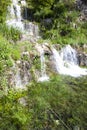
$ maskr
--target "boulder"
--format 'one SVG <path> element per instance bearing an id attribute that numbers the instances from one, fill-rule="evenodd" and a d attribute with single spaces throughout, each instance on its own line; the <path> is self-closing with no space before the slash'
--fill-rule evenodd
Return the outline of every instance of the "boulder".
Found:
<path id="1" fill-rule="evenodd" d="M 79 53 L 78 56 L 79 65 L 82 66 L 87 66 L 87 54 L 83 53 Z"/>

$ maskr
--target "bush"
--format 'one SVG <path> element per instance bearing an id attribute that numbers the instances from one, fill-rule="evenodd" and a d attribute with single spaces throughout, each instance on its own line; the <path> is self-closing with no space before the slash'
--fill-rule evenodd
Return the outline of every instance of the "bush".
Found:
<path id="1" fill-rule="evenodd" d="M 15 42 L 21 38 L 21 32 L 16 28 L 10 27 L 5 24 L 0 24 L 0 32 L 6 39 L 11 41 L 11 40 Z"/>
<path id="2" fill-rule="evenodd" d="M 0 130 L 28 130 L 28 125 L 26 124 L 28 124 L 30 119 L 30 115 L 28 113 L 28 109 L 18 102 L 18 98 L 19 100 L 20 98 L 25 96 L 25 92 L 23 92 L 23 93 L 19 91 L 20 92 L 15 92 L 14 90 L 10 89 L 8 90 L 8 94 L 5 95 L 3 92 L 2 97 L 0 97 L 0 102 L 1 100 L 0 105 Z"/>
<path id="3" fill-rule="evenodd" d="M 77 125 L 82 127 L 85 130 L 86 126 L 86 119 L 85 121 L 86 115 L 86 105 L 87 107 L 86 94 L 86 78 L 75 79 L 73 78 L 65 77 L 53 76 L 55 77 L 48 82 L 40 83 L 33 83 L 29 86 L 28 87 L 28 101 L 30 108 L 29 112 L 33 112 L 32 113 L 33 118 L 31 120 L 31 124 L 30 129 L 34 129 L 36 130 L 38 129 L 42 130 L 47 128 L 48 129 L 60 130 L 60 128 L 65 130 L 70 129 Z M 58 125 L 57 123 L 56 125 L 56 121 L 59 121 Z M 84 104 L 81 103 L 84 102 Z M 80 91 L 80 96 L 79 94 Z M 80 119 L 79 117 L 80 115 Z"/>
<path id="4" fill-rule="evenodd" d="M 11 57 L 10 59 L 11 52 L 10 47 L 11 47 L 8 41 L 0 35 L 0 74 L 4 71 L 6 71 L 6 69 L 12 66 Z"/>

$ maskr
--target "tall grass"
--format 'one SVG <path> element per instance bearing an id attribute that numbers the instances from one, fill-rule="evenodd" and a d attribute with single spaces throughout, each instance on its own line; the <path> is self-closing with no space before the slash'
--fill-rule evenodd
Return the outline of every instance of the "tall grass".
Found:
<path id="1" fill-rule="evenodd" d="M 0 24 L 0 32 L 6 39 L 11 41 L 11 40 L 15 42 L 21 38 L 21 33 L 18 29 L 13 27 L 9 27 L 5 24 Z"/>

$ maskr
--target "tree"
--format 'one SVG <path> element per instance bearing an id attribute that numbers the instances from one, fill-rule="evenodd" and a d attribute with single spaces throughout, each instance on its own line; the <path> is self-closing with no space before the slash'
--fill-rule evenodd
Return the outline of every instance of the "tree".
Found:
<path id="1" fill-rule="evenodd" d="M 36 16 L 34 17 L 43 18 L 44 18 L 48 16 L 53 14 L 53 6 L 55 2 L 55 0 L 43 0 L 45 1 L 41 0 L 36 0 L 38 1 L 34 0 L 27 0 L 27 1 L 29 8 L 33 8 L 34 12 L 35 11 L 34 15 Z"/>

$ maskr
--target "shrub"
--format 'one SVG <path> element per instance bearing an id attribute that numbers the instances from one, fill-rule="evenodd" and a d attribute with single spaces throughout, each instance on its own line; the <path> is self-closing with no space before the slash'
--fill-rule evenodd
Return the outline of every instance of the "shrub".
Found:
<path id="1" fill-rule="evenodd" d="M 6 39 L 11 41 L 11 40 L 15 42 L 21 38 L 21 32 L 16 28 L 10 27 L 5 24 L 0 24 L 0 32 Z"/>
<path id="2" fill-rule="evenodd" d="M 8 68 L 12 66 L 11 57 L 10 59 L 11 52 L 10 47 L 11 47 L 8 41 L 0 35 L 0 73 L 1 73 L 7 69 Z"/>

